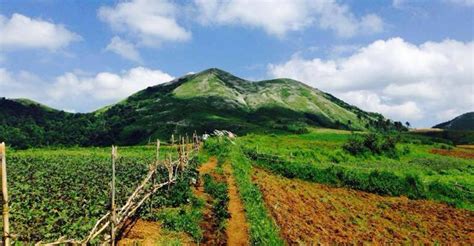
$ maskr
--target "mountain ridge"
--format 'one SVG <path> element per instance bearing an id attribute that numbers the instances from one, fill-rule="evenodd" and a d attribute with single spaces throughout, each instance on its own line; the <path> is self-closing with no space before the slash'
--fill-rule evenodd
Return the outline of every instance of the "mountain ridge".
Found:
<path id="1" fill-rule="evenodd" d="M 14 101 L 6 99 L 0 100 L 0 115 L 5 119 L 0 122 L 0 140 L 19 139 L 32 139 L 32 145 L 101 145 L 116 144 L 129 145 L 145 143 L 151 139 L 159 138 L 163 139 L 171 134 L 199 133 L 210 132 L 216 129 L 226 129 L 241 134 L 256 132 L 276 133 L 281 132 L 305 132 L 307 127 L 321 127 L 360 130 L 404 128 L 399 122 L 396 124 L 379 114 L 366 112 L 329 94 L 292 79 L 276 79 L 257 81 L 248 81 L 216 68 L 211 68 L 195 74 L 186 75 L 165 83 L 145 88 L 116 103 L 88 113 L 77 114 L 56 110 L 31 101 Z M 23 113 L 7 117 L 9 111 L 8 107 L 16 108 Z M 57 141 L 50 135 L 40 136 L 46 132 L 53 132 L 57 135 L 67 135 L 72 137 L 61 136 Z M 28 122 L 22 126 L 20 122 Z"/>
<path id="2" fill-rule="evenodd" d="M 474 112 L 468 112 L 454 118 L 454 119 L 433 126 L 433 128 L 436 128 L 448 130 L 459 130 L 470 131 L 474 131 Z"/>

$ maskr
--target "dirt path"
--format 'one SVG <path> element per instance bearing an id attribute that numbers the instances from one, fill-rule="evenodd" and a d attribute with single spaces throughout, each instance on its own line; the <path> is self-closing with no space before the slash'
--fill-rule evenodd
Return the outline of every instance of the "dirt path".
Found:
<path id="1" fill-rule="evenodd" d="M 214 157 L 212 157 L 205 163 L 198 168 L 200 178 L 198 184 L 198 186 L 193 189 L 194 194 L 205 201 L 205 207 L 203 213 L 203 219 L 200 224 L 200 226 L 203 231 L 203 238 L 201 241 L 200 245 L 226 245 L 225 235 L 220 235 L 218 232 L 218 227 L 217 222 L 212 211 L 212 199 L 204 190 L 204 185 L 202 177 L 204 174 L 208 174 L 212 172 L 216 168 L 218 160 Z"/>
<path id="2" fill-rule="evenodd" d="M 297 244 L 350 244 L 364 242 L 372 242 L 378 244 L 449 244 L 474 245 L 474 212 L 450 207 L 444 204 L 422 200 L 410 200 L 404 197 L 385 197 L 370 193 L 343 188 L 335 188 L 319 184 L 281 177 L 262 170 L 256 169 L 254 175 L 254 181 L 260 187 L 267 207 L 281 229 L 282 235 L 290 245 Z"/>
<path id="3" fill-rule="evenodd" d="M 228 222 L 226 230 L 227 237 L 227 241 L 228 245 L 234 246 L 234 245 L 238 246 L 249 245 L 248 225 L 246 221 L 244 209 L 238 193 L 238 190 L 234 180 L 233 171 L 230 163 L 226 163 L 225 168 L 226 173 L 229 192 L 229 202 L 228 209 L 231 217 Z"/>

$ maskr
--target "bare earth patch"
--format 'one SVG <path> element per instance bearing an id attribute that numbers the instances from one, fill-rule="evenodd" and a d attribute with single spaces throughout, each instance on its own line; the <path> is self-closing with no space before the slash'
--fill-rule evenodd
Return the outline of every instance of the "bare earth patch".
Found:
<path id="1" fill-rule="evenodd" d="M 430 153 L 442 155 L 446 156 L 450 156 L 455 157 L 467 159 L 474 159 L 474 152 L 473 150 L 465 149 L 454 149 L 450 150 L 442 149 L 433 149 L 429 151 L 431 152 Z"/>
<path id="2" fill-rule="evenodd" d="M 228 209 L 230 214 L 230 218 L 227 224 L 226 232 L 227 236 L 227 241 L 228 245 L 237 246 L 242 246 L 249 245 L 248 225 L 246 221 L 244 208 L 240 198 L 236 184 L 233 175 L 233 171 L 230 163 L 226 163 L 225 170 L 227 178 L 228 187 L 229 201 Z"/>
<path id="3" fill-rule="evenodd" d="M 474 245 L 474 212 L 450 207 L 444 204 L 421 200 L 410 200 L 404 197 L 386 197 L 364 192 L 343 188 L 335 188 L 319 184 L 281 177 L 259 169 L 254 171 L 254 182 L 260 187 L 267 207 L 281 229 L 282 236 L 289 244 L 340 243 L 372 242 L 382 244 L 393 243 L 397 244 L 406 243 L 434 243 Z"/>

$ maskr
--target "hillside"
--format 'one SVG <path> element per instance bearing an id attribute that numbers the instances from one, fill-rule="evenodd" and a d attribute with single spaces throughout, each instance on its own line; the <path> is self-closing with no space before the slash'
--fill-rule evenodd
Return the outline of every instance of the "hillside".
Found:
<path id="1" fill-rule="evenodd" d="M 438 128 L 448 130 L 469 131 L 474 131 L 474 112 L 470 112 L 463 114 L 449 121 L 433 126 L 433 128 Z"/>
<path id="2" fill-rule="evenodd" d="M 305 132 L 307 126 L 317 126 L 331 128 L 363 130 L 380 128 L 387 129 L 400 128 L 401 124 L 395 124 L 379 114 L 365 112 L 338 99 L 331 95 L 291 79 L 278 79 L 253 82 L 239 78 L 219 69 L 213 68 L 196 74 L 184 76 L 173 81 L 144 89 L 117 103 L 87 114 L 74 114 L 56 110 L 25 99 L 18 100 L 0 99 L 0 141 L 6 141 L 15 146 L 23 147 L 43 145 L 108 145 L 113 143 L 130 145 L 147 142 L 151 139 L 166 138 L 171 134 L 184 134 L 196 131 L 199 133 L 210 132 L 216 129 L 227 129 L 240 134 L 255 132 L 291 132 L 298 133 Z"/>

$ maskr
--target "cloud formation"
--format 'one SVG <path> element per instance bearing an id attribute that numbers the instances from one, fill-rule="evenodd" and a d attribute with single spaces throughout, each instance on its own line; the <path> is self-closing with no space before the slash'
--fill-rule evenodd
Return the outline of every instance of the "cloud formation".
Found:
<path id="1" fill-rule="evenodd" d="M 282 36 L 291 31 L 298 31 L 315 26 L 321 29 L 334 31 L 338 35 L 344 37 L 350 37 L 358 34 L 380 32 L 383 28 L 383 22 L 381 18 L 374 14 L 369 14 L 359 17 L 355 16 L 347 5 L 340 4 L 333 0 L 296 0 L 288 1 L 284 0 L 268 1 L 230 0 L 225 1 L 213 0 L 195 0 L 194 2 L 199 20 L 204 24 L 231 25 L 239 25 L 257 28 L 261 28 L 269 34 L 278 36 Z"/>
<path id="2" fill-rule="evenodd" d="M 136 38 L 141 45 L 153 47 L 159 46 L 164 41 L 185 41 L 191 39 L 191 33 L 177 23 L 177 18 L 179 9 L 176 4 L 166 0 L 159 1 L 149 0 L 134 0 L 127 2 L 120 2 L 113 6 L 103 6 L 98 11 L 98 15 L 101 20 L 109 24 L 115 30 L 129 35 Z"/>
<path id="3" fill-rule="evenodd" d="M 4 68 L 0 68 L 0 86 L 2 86 L 2 96 L 13 98 L 19 98 L 24 97 L 39 101 L 50 106 L 71 111 L 91 111 L 108 104 L 114 103 L 129 96 L 134 93 L 147 87 L 163 83 L 174 79 L 174 77 L 164 72 L 143 67 L 136 67 L 120 73 L 101 72 L 94 75 L 86 75 L 80 72 L 69 72 L 57 77 L 52 85 L 36 75 L 24 71 L 17 73 L 12 73 Z"/>
<path id="4" fill-rule="evenodd" d="M 292 78 L 305 82 L 314 87 L 333 93 L 340 98 L 367 110 L 377 111 L 396 120 L 412 120 L 416 122 L 424 117 L 426 121 L 418 123 L 424 125 L 446 120 L 459 114 L 474 110 L 474 42 L 462 42 L 450 39 L 439 42 L 428 42 L 418 45 L 407 42 L 400 38 L 394 38 L 386 40 L 379 40 L 359 49 L 352 54 L 341 58 L 324 60 L 319 58 L 306 59 L 296 56 L 281 64 L 270 64 L 267 71 L 271 76 Z"/>
<path id="5" fill-rule="evenodd" d="M 68 30 L 62 25 L 40 19 L 34 19 L 27 16 L 15 13 L 10 18 L 0 15 L 0 49 L 5 50 L 32 49 L 38 49 L 42 48 L 51 50 L 55 50 L 63 48 L 67 46 L 72 42 L 81 40 L 81 37 L 77 34 Z"/>
<path id="6" fill-rule="evenodd" d="M 115 53 L 125 58 L 126 59 L 137 62 L 141 62 L 142 60 L 138 51 L 136 50 L 135 45 L 125 40 L 124 40 L 117 36 L 114 36 L 106 48 L 107 51 L 110 51 Z"/>

